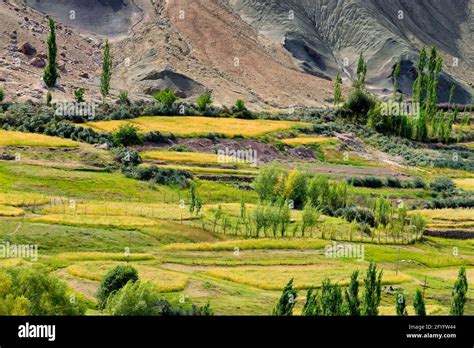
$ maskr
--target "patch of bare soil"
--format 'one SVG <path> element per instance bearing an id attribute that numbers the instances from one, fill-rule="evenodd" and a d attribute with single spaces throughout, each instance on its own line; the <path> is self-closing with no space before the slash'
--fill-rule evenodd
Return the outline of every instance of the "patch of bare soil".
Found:
<path id="1" fill-rule="evenodd" d="M 86 299 L 96 302 L 96 295 L 97 289 L 99 285 L 99 282 L 73 276 L 67 273 L 64 269 L 61 269 L 52 273 L 64 280 L 69 287 L 77 291 L 83 295 Z"/>

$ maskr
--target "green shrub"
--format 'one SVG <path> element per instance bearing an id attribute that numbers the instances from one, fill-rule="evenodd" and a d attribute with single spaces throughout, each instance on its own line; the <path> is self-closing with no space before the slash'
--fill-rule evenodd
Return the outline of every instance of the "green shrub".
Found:
<path id="1" fill-rule="evenodd" d="M 380 178 L 371 176 L 367 176 L 365 177 L 350 177 L 346 179 L 347 183 L 350 184 L 355 187 L 380 188 L 384 186 L 384 181 Z"/>
<path id="2" fill-rule="evenodd" d="M 109 296 L 118 291 L 123 287 L 129 282 L 133 283 L 138 281 L 138 273 L 134 267 L 128 266 L 116 266 L 108 272 L 102 279 L 100 283 L 99 287 L 97 291 L 97 296 L 98 304 L 100 309 L 104 309 L 108 300 Z"/>
<path id="3" fill-rule="evenodd" d="M 241 99 L 238 99 L 236 102 L 235 106 L 237 111 L 238 112 L 242 112 L 246 110 L 247 110 L 245 103 L 245 101 Z"/>
<path id="4" fill-rule="evenodd" d="M 393 188 L 402 188 L 402 183 L 398 177 L 388 177 L 387 180 L 387 186 Z"/>
<path id="5" fill-rule="evenodd" d="M 193 150 L 192 148 L 186 145 L 182 144 L 177 144 L 179 145 L 175 145 L 168 148 L 168 151 L 179 152 L 192 152 Z"/>
<path id="6" fill-rule="evenodd" d="M 209 316 L 213 314 L 209 304 L 199 308 L 193 305 L 191 309 L 187 310 L 183 308 L 172 306 L 167 300 L 160 299 L 152 284 L 137 282 L 129 282 L 119 290 L 108 298 L 105 309 L 106 313 L 117 316 L 180 316 L 184 315 L 191 316 Z"/>
<path id="7" fill-rule="evenodd" d="M 112 134 L 114 143 L 117 146 L 122 146 L 126 147 L 136 145 L 142 145 L 144 140 L 142 135 L 139 132 L 139 128 L 134 125 L 130 123 L 120 126 L 118 130 L 117 130 Z"/>
<path id="8" fill-rule="evenodd" d="M 13 267 L 9 268 L 0 268 L 0 315 L 29 315 L 33 316 L 70 315 L 76 316 L 85 314 L 85 306 L 69 292 L 65 284 L 50 274 L 42 267 Z"/>
<path id="9" fill-rule="evenodd" d="M 154 97 L 160 104 L 169 109 L 173 106 L 173 105 L 178 99 L 178 98 L 175 93 L 172 89 L 163 89 L 154 95 Z"/>
<path id="10" fill-rule="evenodd" d="M 172 134 L 165 134 L 161 133 L 158 131 L 151 131 L 153 132 L 146 133 L 144 136 L 144 142 L 157 143 L 166 143 L 176 139 L 176 136 Z"/>
<path id="11" fill-rule="evenodd" d="M 126 147 L 122 147 L 115 150 L 114 151 L 115 156 L 115 160 L 125 167 L 134 167 L 142 163 L 142 160 L 138 152 L 132 149 L 124 148 Z"/>
<path id="12" fill-rule="evenodd" d="M 209 92 L 201 95 L 197 98 L 196 103 L 199 111 L 204 112 L 208 106 L 212 105 L 212 98 L 210 93 Z"/>
<path id="13" fill-rule="evenodd" d="M 375 226 L 375 218 L 373 213 L 370 209 L 359 207 L 349 207 L 347 208 L 343 208 L 336 210 L 334 215 L 338 217 L 344 217 L 347 221 L 351 222 L 355 221 L 361 224 L 366 224 L 373 227 Z"/>
<path id="14" fill-rule="evenodd" d="M 356 122 L 366 124 L 368 117 L 368 112 L 376 106 L 376 100 L 370 95 L 361 88 L 356 88 L 350 93 L 346 102 L 344 105 L 344 109 L 348 111 L 350 115 Z"/>
<path id="15" fill-rule="evenodd" d="M 5 95 L 4 89 L 0 87 L 0 103 L 4 101 Z"/>
<path id="16" fill-rule="evenodd" d="M 128 92 L 126 91 L 121 91 L 119 94 L 118 99 L 119 97 L 119 104 L 122 105 L 130 105 L 130 101 L 129 99 Z"/>
<path id="17" fill-rule="evenodd" d="M 152 180 L 158 184 L 172 186 L 176 185 L 183 188 L 187 187 L 191 184 L 193 177 L 192 173 L 188 171 L 171 168 L 159 168 L 156 166 L 150 166 L 148 167 L 138 167 L 132 168 L 126 173 L 128 177 L 129 176 L 141 181 L 148 181 Z"/>
<path id="18" fill-rule="evenodd" d="M 84 100 L 85 89 L 81 87 L 74 89 L 74 98 L 77 104 L 78 103 L 82 103 L 86 100 Z"/>
<path id="19" fill-rule="evenodd" d="M 439 178 L 437 178 L 430 183 L 430 187 L 432 191 L 442 193 L 449 193 L 454 191 L 456 187 L 454 182 L 449 178 L 443 177 Z"/>

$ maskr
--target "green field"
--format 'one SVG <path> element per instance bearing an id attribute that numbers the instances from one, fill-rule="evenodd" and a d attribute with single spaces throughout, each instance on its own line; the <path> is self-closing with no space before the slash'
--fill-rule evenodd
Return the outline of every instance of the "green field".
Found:
<path id="1" fill-rule="evenodd" d="M 125 176 L 114 162 L 113 153 L 82 144 L 68 152 L 55 152 L 53 156 L 48 155 L 48 148 L 61 145 L 54 139 L 45 138 L 21 161 L 0 161 L 0 240 L 13 244 L 38 245 L 38 260 L 5 258 L 0 260 L 0 266 L 28 267 L 36 263 L 44 265 L 51 274 L 65 282 L 71 291 L 87 301 L 88 313 L 97 314 L 96 293 L 100 281 L 106 272 L 115 266 L 128 264 L 136 268 L 142 280 L 151 283 L 158 294 L 174 304 L 204 305 L 209 302 L 216 315 L 269 315 L 287 282 L 292 278 L 301 298 L 308 287 L 319 289 L 325 277 L 344 287 L 348 284 L 352 271 L 359 270 L 362 277 L 370 261 L 374 261 L 383 272 L 380 315 L 394 315 L 394 296 L 389 287 L 403 288 L 410 305 L 416 289 L 426 283 L 426 303 L 428 315 L 449 315 L 452 288 L 460 266 L 466 265 L 469 285 L 466 314 L 474 314 L 474 240 L 419 235 L 406 228 L 397 234 L 389 228 L 370 228 L 365 232 L 343 217 L 320 213 L 313 225 L 303 233 L 304 210 L 299 207 L 290 209 L 287 234 L 283 236 L 269 227 L 258 232 L 242 218 L 242 202 L 245 202 L 245 215 L 249 222 L 262 208 L 252 182 L 262 171 L 263 163 L 256 167 L 245 165 L 230 167 L 221 166 L 216 155 L 208 152 L 177 152 L 162 148 L 139 150 L 144 162 L 139 168 L 150 168 L 152 162 L 164 169 L 186 170 L 194 173 L 194 180 L 202 205 L 198 213 L 190 211 L 191 195 L 189 187 L 152 183 Z M 289 148 L 306 147 L 323 155 L 315 163 L 302 159 L 284 162 L 283 167 L 290 173 L 293 168 L 333 165 L 347 177 L 354 166 L 376 171 L 384 164 L 353 154 L 350 161 L 344 161 L 344 152 L 333 138 L 300 134 L 294 129 L 291 137 L 261 139 L 261 134 L 287 130 L 304 124 L 262 120 L 210 119 L 195 123 L 195 127 L 185 127 L 189 118 L 156 117 L 133 120 L 143 131 L 158 130 L 184 136 L 204 134 L 212 131 L 229 135 L 241 135 L 263 143 L 285 143 Z M 349 187 L 351 200 L 369 210 L 377 198 L 386 197 L 395 204 L 405 203 L 408 218 L 420 214 L 427 219 L 427 229 L 471 231 L 474 227 L 472 209 L 421 209 L 433 197 L 429 187 L 385 187 Z M 468 192 L 471 188 L 471 172 L 435 169 L 437 176 L 451 176 L 458 189 Z M 325 251 L 335 243 L 350 244 L 363 249 L 361 258 L 328 256 Z M 88 124 L 97 130 L 111 131 L 127 121 L 106 121 Z M 345 181 L 330 172 L 327 176 L 331 185 Z M 5 151 L 16 151 L 18 143 L 5 144 Z M 299 299 L 294 314 L 301 313 L 303 301 Z M 225 217 L 216 222 L 218 211 Z M 377 176 L 386 181 L 388 174 Z M 411 304 L 407 310 L 413 314 Z"/>

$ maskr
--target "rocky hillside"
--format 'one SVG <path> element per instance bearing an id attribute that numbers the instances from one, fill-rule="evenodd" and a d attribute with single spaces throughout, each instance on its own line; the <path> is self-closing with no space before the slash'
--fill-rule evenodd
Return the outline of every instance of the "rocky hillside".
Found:
<path id="1" fill-rule="evenodd" d="M 68 98 L 76 86 L 87 87 L 89 97 L 98 98 L 98 84 L 101 45 L 106 37 L 112 41 L 115 69 L 112 93 L 127 89 L 134 98 L 144 98 L 162 88 L 171 87 L 183 98 L 192 98 L 206 90 L 212 90 L 215 102 L 219 104 L 233 104 L 237 98 L 243 98 L 258 109 L 284 108 L 290 106 L 312 107 L 331 104 L 332 80 L 337 72 L 341 71 L 350 85 L 359 52 L 364 50 L 369 64 L 368 82 L 371 89 L 380 94 L 389 94 L 392 84 L 391 76 L 394 64 L 400 55 L 403 59 L 401 91 L 411 93 L 411 83 L 417 75 L 413 67 L 421 45 L 437 45 L 445 57 L 445 69 L 440 86 L 442 98 L 446 99 L 451 83 L 457 83 L 455 98 L 457 102 L 468 103 L 474 76 L 470 13 L 474 7 L 474 0 L 443 1 L 371 0 L 189 0 L 1 0 L 0 5 L 0 81 L 10 93 L 9 98 L 39 100 L 45 96 L 40 79 L 45 60 L 46 15 L 54 16 L 58 23 L 59 66 L 61 71 L 61 86 L 53 94 L 55 99 Z M 459 62 L 455 67 L 454 58 Z"/>

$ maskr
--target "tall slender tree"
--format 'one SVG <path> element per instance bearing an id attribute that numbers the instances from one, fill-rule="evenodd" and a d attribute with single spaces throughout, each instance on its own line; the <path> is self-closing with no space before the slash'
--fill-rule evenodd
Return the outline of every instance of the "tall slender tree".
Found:
<path id="1" fill-rule="evenodd" d="M 381 297 L 381 286 L 383 270 L 377 273 L 377 268 L 375 262 L 370 262 L 364 282 L 365 287 L 364 290 L 364 300 L 362 308 L 362 314 L 365 316 L 378 316 L 378 307 L 380 303 Z"/>
<path id="2" fill-rule="evenodd" d="M 342 86 L 341 88 L 342 80 L 340 75 L 338 71 L 335 81 L 334 94 L 334 107 L 337 107 L 342 101 Z"/>
<path id="3" fill-rule="evenodd" d="M 357 71 L 357 80 L 355 86 L 358 88 L 363 88 L 365 83 L 366 76 L 367 70 L 367 65 L 364 57 L 363 52 L 361 52 L 359 57 Z"/>
<path id="4" fill-rule="evenodd" d="M 464 266 L 462 266 L 459 271 L 458 277 L 454 285 L 454 288 L 452 292 L 452 303 L 451 307 L 450 314 L 454 316 L 462 316 L 464 313 L 464 307 L 466 302 L 467 296 L 466 298 L 468 288 L 468 284 L 466 276 L 466 271 Z"/>
<path id="5" fill-rule="evenodd" d="M 394 69 L 393 74 L 393 79 L 394 89 L 393 94 L 393 98 L 395 101 L 398 93 L 398 89 L 399 83 L 398 85 L 398 80 L 401 70 L 401 59 L 400 57 Z"/>
<path id="6" fill-rule="evenodd" d="M 100 81 L 100 91 L 103 99 L 103 103 L 105 103 L 105 99 L 109 96 L 110 90 L 110 83 L 112 75 L 112 57 L 108 40 L 106 40 L 105 43 L 103 52 L 102 69 Z"/>
<path id="7" fill-rule="evenodd" d="M 293 286 L 293 279 L 291 279 L 285 287 L 279 300 L 279 301 L 273 311 L 272 316 L 292 316 L 294 307 L 296 302 L 297 290 Z"/>
<path id="8" fill-rule="evenodd" d="M 56 65 L 57 49 L 55 29 L 55 22 L 50 16 L 48 20 L 49 28 L 49 33 L 47 38 L 48 54 L 48 64 L 47 64 L 43 74 L 43 80 L 47 87 L 51 88 L 55 86 L 58 76 L 59 76 L 57 70 Z"/>
<path id="9" fill-rule="evenodd" d="M 404 291 L 398 291 L 395 297 L 396 313 L 399 316 L 406 316 L 408 315 L 406 305 L 406 298 L 403 292 Z"/>
<path id="10" fill-rule="evenodd" d="M 415 314 L 418 316 L 426 316 L 426 314 L 425 303 L 422 291 L 419 289 L 417 289 L 415 294 L 414 301 L 413 305 L 415 310 Z"/>
<path id="11" fill-rule="evenodd" d="M 351 275 L 350 283 L 348 287 L 345 291 L 345 296 L 347 305 L 347 309 L 348 315 L 353 316 L 360 316 L 360 302 L 358 296 L 358 288 L 359 290 L 358 277 L 359 271 L 354 271 Z"/>
<path id="12" fill-rule="evenodd" d="M 308 288 L 306 296 L 306 300 L 302 310 L 302 315 L 305 316 L 314 316 L 321 315 L 321 308 L 317 298 L 317 291 L 316 293 L 312 287 Z"/>

